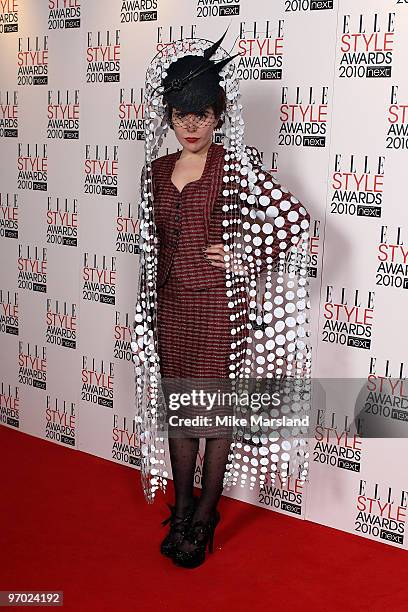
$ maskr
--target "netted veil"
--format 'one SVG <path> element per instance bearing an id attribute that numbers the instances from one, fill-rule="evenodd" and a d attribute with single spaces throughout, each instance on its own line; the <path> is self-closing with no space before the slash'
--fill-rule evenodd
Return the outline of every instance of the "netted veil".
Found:
<path id="1" fill-rule="evenodd" d="M 310 302 L 308 272 L 309 214 L 299 201 L 264 168 L 258 149 L 245 145 L 242 109 L 236 66 L 231 61 L 221 71 L 221 85 L 226 93 L 226 110 L 221 130 L 225 150 L 222 195 L 224 202 L 223 238 L 226 264 L 225 288 L 231 313 L 230 385 L 238 394 L 234 413 L 240 417 L 234 427 L 230 453 L 224 477 L 224 486 L 228 489 L 236 485 L 253 489 L 279 476 L 283 483 L 292 474 L 305 481 L 308 470 L 308 418 L 311 402 Z M 152 162 L 158 155 L 168 129 L 160 85 L 171 62 L 187 55 L 202 55 L 213 43 L 202 38 L 187 38 L 176 42 L 155 56 L 147 68 L 144 95 L 145 117 L 145 162 L 142 174 L 139 214 L 140 249 L 138 294 L 135 310 L 135 320 L 131 343 L 135 377 L 135 418 L 140 439 L 140 465 L 143 489 L 147 502 L 153 502 L 158 489 L 165 491 L 168 478 L 166 459 L 166 406 L 161 380 L 157 332 L 157 291 L 158 239 L 153 210 L 154 193 L 152 177 Z M 263 405 L 243 398 L 255 398 L 257 392 L 279 393 L 279 405 Z M 227 58 L 228 54 L 220 45 L 213 56 L 217 61 Z"/>

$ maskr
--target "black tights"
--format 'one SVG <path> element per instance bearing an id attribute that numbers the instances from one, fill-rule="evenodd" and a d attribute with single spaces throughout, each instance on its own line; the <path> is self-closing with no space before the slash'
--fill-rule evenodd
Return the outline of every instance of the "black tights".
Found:
<path id="1" fill-rule="evenodd" d="M 202 476 L 202 492 L 196 510 L 193 517 L 193 521 L 202 520 L 206 522 L 217 505 L 223 490 L 223 479 L 231 443 L 231 438 L 207 438 L 206 442 Z M 194 474 L 199 443 L 199 438 L 175 438 L 169 437 L 169 447 L 175 493 L 175 507 L 176 515 L 183 516 L 192 505 Z"/>

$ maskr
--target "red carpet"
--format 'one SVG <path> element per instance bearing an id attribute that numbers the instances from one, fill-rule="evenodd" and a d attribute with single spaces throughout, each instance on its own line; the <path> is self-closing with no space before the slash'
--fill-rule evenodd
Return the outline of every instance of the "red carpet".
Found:
<path id="1" fill-rule="evenodd" d="M 151 611 L 176 610 L 218 611 L 227 606 L 232 610 L 247 611 L 348 611 L 408 610 L 407 552 L 308 522 L 298 520 L 223 497 L 219 506 L 222 520 L 215 534 L 215 551 L 203 566 L 190 571 L 177 567 L 159 554 L 158 547 L 168 528 L 159 524 L 169 514 L 162 494 L 152 506 L 144 502 L 138 472 L 85 453 L 69 450 L 29 435 L 0 426 L 0 443 L 2 451 L 1 547 L 0 590 L 64 590 L 64 611 Z M 167 496 L 167 501 L 172 501 L 172 481 Z"/>

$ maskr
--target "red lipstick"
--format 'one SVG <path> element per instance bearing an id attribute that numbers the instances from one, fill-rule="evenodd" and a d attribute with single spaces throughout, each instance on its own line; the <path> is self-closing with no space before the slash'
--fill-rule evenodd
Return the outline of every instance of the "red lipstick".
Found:
<path id="1" fill-rule="evenodd" d="M 191 137 L 187 137 L 184 139 L 191 143 L 194 143 L 199 140 L 199 138 Z"/>

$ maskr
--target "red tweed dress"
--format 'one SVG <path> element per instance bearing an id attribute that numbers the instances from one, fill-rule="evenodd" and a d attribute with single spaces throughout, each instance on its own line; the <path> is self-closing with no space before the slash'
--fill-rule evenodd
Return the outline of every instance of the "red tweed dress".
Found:
<path id="1" fill-rule="evenodd" d="M 201 178 L 189 183 L 180 192 L 171 180 L 173 169 L 181 151 L 158 158 L 152 164 L 155 221 L 159 238 L 157 326 L 158 330 L 158 348 L 162 378 L 175 380 L 174 390 L 182 379 L 212 379 L 205 388 L 216 391 L 218 379 L 228 379 L 231 347 L 231 310 L 228 306 L 225 282 L 225 269 L 214 266 L 205 259 L 203 249 L 211 244 L 222 243 L 223 200 L 221 193 L 225 150 L 222 146 L 212 143 L 208 151 L 205 166 Z M 172 414 L 189 418 L 199 415 L 209 417 L 203 425 L 177 427 L 178 435 L 190 435 L 198 437 L 222 437 L 232 430 L 229 426 L 217 424 L 215 417 L 216 410 L 206 411 L 205 407 L 191 405 L 176 409 Z M 219 414 L 233 413 L 223 408 Z"/>

